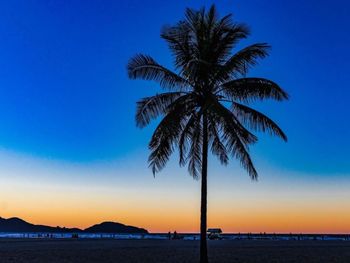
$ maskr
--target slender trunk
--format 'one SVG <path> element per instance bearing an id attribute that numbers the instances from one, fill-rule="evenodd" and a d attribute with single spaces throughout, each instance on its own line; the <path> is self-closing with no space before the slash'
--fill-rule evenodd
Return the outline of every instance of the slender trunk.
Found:
<path id="1" fill-rule="evenodd" d="M 208 263 L 207 244 L 207 187 L 207 176 L 208 154 L 208 128 L 207 117 L 205 113 L 203 115 L 203 135 L 202 160 L 201 183 L 201 206 L 200 239 L 200 263 Z"/>

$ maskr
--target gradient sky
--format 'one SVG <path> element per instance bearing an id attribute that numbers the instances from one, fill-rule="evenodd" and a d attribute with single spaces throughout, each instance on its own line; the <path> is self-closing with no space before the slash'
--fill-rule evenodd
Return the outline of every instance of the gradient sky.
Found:
<path id="1" fill-rule="evenodd" d="M 126 65 L 129 58 L 139 52 L 149 54 L 165 65 L 171 68 L 171 58 L 166 45 L 158 36 L 163 25 L 175 23 L 182 18 L 185 7 L 197 8 L 210 5 L 212 1 L 160 1 L 72 1 L 17 0 L 0 2 L 0 217 L 18 216 L 31 222 L 52 225 L 85 227 L 101 221 L 110 220 L 144 227 L 153 232 L 170 231 L 194 232 L 199 230 L 199 182 L 192 179 L 185 170 L 177 167 L 176 155 L 165 170 L 154 178 L 147 166 L 147 144 L 154 126 L 141 130 L 136 128 L 134 118 L 136 100 L 161 90 L 154 83 L 127 80 Z M 250 76 L 264 77 L 274 80 L 290 93 L 291 101 L 281 103 L 267 102 L 255 106 L 278 122 L 290 138 L 287 144 L 278 139 L 259 134 L 260 140 L 251 152 L 260 176 L 258 182 L 253 182 L 234 160 L 228 167 L 222 167 L 211 157 L 209 165 L 209 227 L 220 227 L 227 232 L 350 232 L 350 112 L 349 107 L 350 5 L 346 0 L 321 1 L 297 1 L 223 0 L 215 2 L 221 14 L 234 13 L 235 20 L 249 24 L 253 35 L 239 46 L 265 41 L 272 45 L 271 55 L 250 72 Z"/>

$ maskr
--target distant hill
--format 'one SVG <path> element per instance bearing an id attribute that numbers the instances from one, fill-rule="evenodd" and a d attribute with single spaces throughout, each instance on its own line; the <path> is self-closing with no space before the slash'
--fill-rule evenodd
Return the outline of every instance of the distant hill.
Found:
<path id="1" fill-rule="evenodd" d="M 138 228 L 133 226 L 128 226 L 123 224 L 112 222 L 103 222 L 103 223 L 95 225 L 85 229 L 84 232 L 91 233 L 148 233 L 148 231 L 142 228 Z"/>
<path id="2" fill-rule="evenodd" d="M 42 225 L 35 225 L 27 222 L 19 218 L 15 217 L 6 219 L 0 217 L 0 232 L 14 232 L 18 233 L 25 232 L 33 232 L 56 233 L 84 233 L 82 232 L 91 233 L 148 233 L 148 231 L 144 229 L 113 222 L 102 222 L 104 223 L 94 225 L 84 230 L 77 228 L 53 227 Z"/>
<path id="3" fill-rule="evenodd" d="M 77 228 L 69 228 L 53 227 L 42 225 L 35 225 L 27 222 L 19 218 L 14 217 L 8 219 L 0 218 L 0 232 L 46 232 L 51 233 L 55 232 L 55 233 L 76 232 L 81 232 L 83 231 Z"/>

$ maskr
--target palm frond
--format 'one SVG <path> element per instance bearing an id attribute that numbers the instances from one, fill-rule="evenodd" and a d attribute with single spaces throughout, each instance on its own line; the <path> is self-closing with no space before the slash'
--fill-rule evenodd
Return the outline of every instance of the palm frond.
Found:
<path id="1" fill-rule="evenodd" d="M 215 45 L 213 49 L 212 48 L 213 56 L 216 60 L 215 63 L 223 63 L 227 59 L 235 45 L 237 44 L 239 40 L 246 38 L 249 34 L 249 28 L 245 24 L 233 23 L 231 20 L 231 15 L 222 18 L 214 32 L 213 41 Z"/>
<path id="2" fill-rule="evenodd" d="M 222 136 L 222 141 L 225 147 L 230 154 L 235 158 L 239 160 L 243 168 L 247 170 L 248 173 L 252 179 L 257 179 L 257 173 L 249 154 L 248 149 L 249 144 L 255 143 L 257 141 L 257 137 L 248 131 L 236 118 L 232 112 L 225 107 L 219 103 L 214 103 L 211 108 L 210 115 L 216 123 L 220 128 Z"/>
<path id="3" fill-rule="evenodd" d="M 151 57 L 146 55 L 139 54 L 130 59 L 127 67 L 128 71 L 129 78 L 134 79 L 152 80 L 158 82 L 161 87 L 168 89 L 174 89 L 183 90 L 189 87 L 190 83 L 179 75 L 164 67 L 159 64 Z"/>
<path id="4" fill-rule="evenodd" d="M 268 132 L 272 135 L 275 135 L 281 138 L 285 141 L 287 141 L 287 137 L 284 133 L 275 122 L 274 122 L 269 118 L 263 114 L 251 108 L 241 104 L 233 102 L 233 111 L 239 120 L 248 127 L 253 130 L 257 131 Z"/>
<path id="5" fill-rule="evenodd" d="M 221 124 L 219 123 L 224 123 L 229 127 L 232 132 L 236 133 L 243 142 L 243 143 L 247 145 L 249 144 L 253 144 L 257 141 L 257 137 L 246 129 L 239 121 L 236 117 L 231 111 L 221 104 L 221 103 L 216 102 L 211 105 L 211 107 L 209 112 L 211 117 L 212 118 L 213 118 L 216 123 Z"/>
<path id="6" fill-rule="evenodd" d="M 153 135 L 149 144 L 149 149 L 152 150 L 148 160 L 150 169 L 151 168 L 154 175 L 161 171 L 166 164 L 169 159 L 170 155 L 173 153 L 174 147 L 176 143 L 176 139 L 181 131 L 183 123 L 185 120 L 185 116 L 174 118 L 174 115 L 179 113 L 174 111 L 164 117 L 163 119 L 157 127 Z"/>
<path id="7" fill-rule="evenodd" d="M 180 166 L 184 166 L 187 163 L 188 159 L 188 148 L 191 142 L 193 134 L 194 134 L 200 125 L 201 113 L 202 112 L 195 112 L 189 119 L 183 130 L 179 139 L 178 148 L 179 146 L 179 162 Z"/>
<path id="8" fill-rule="evenodd" d="M 161 121 L 157 127 L 153 135 L 149 144 L 149 148 L 151 151 L 149 158 L 149 167 L 151 168 L 154 175 L 158 172 L 164 167 L 173 151 L 174 147 L 177 143 L 180 135 L 192 110 L 193 105 L 190 100 L 192 95 L 191 94 L 187 95 L 184 95 L 175 100 L 173 103 L 168 106 L 166 115 Z"/>
<path id="9" fill-rule="evenodd" d="M 277 84 L 270 80 L 262 78 L 241 78 L 235 80 L 229 81 L 223 84 L 222 84 L 220 93 L 229 99 L 236 100 L 244 102 L 250 102 L 255 100 L 272 99 L 279 101 L 286 100 L 290 97 L 282 88 L 280 88 Z"/>
<path id="10" fill-rule="evenodd" d="M 258 63 L 258 59 L 264 58 L 268 55 L 268 51 L 271 47 L 266 43 L 258 43 L 251 45 L 244 48 L 230 57 L 225 63 L 225 64 L 217 66 L 217 71 L 215 75 L 215 79 L 216 83 L 222 83 L 226 81 L 234 79 L 238 77 L 246 74 L 250 68 Z"/>
<path id="11" fill-rule="evenodd" d="M 201 124 L 200 126 L 199 124 L 195 130 L 194 129 L 191 138 L 191 143 L 189 151 L 187 158 L 188 162 L 188 170 L 191 176 L 196 179 L 198 178 L 201 171 L 202 163 L 202 155 L 201 157 L 202 151 L 202 135 L 203 133 Z"/>
<path id="12" fill-rule="evenodd" d="M 163 28 L 161 34 L 162 38 L 167 41 L 170 50 L 174 58 L 174 62 L 176 69 L 179 69 L 183 73 L 185 68 L 189 61 L 193 58 L 194 48 L 192 41 L 191 32 L 188 24 L 181 20 L 176 26 L 168 26 Z"/>
<path id="13" fill-rule="evenodd" d="M 217 126 L 217 123 L 213 120 L 214 119 L 209 117 L 209 123 L 208 127 L 209 133 L 209 141 L 211 141 L 211 151 L 213 155 L 217 156 L 221 164 L 226 165 L 228 164 L 229 158 L 227 152 L 228 154 L 226 147 L 221 140 L 220 135 L 221 133 L 216 126 Z"/>
<path id="14" fill-rule="evenodd" d="M 138 127 L 142 128 L 149 124 L 152 119 L 155 119 L 161 115 L 166 114 L 166 110 L 168 106 L 172 104 L 177 98 L 184 94 L 183 92 L 167 92 L 169 93 L 164 93 L 149 97 L 146 97 L 137 102 L 137 107 L 135 119 L 136 119 L 136 123 Z"/>
<path id="15" fill-rule="evenodd" d="M 247 171 L 249 175 L 253 180 L 257 179 L 258 175 L 253 163 L 249 154 L 247 145 L 244 143 L 242 141 L 238 134 L 233 131 L 232 130 L 229 124 L 224 122 L 223 124 L 222 122 L 223 132 L 223 136 L 226 143 L 225 143 L 227 150 L 231 153 L 232 157 L 233 157 L 239 160 L 242 167 Z"/>

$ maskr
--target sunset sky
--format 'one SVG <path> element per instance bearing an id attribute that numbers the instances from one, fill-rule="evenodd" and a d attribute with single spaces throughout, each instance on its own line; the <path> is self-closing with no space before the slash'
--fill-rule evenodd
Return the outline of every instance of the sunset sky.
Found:
<path id="1" fill-rule="evenodd" d="M 166 169 L 154 178 L 147 166 L 147 144 L 156 123 L 143 130 L 136 128 L 134 117 L 136 100 L 161 91 L 155 83 L 128 80 L 126 69 L 127 60 L 137 53 L 150 54 L 161 63 L 172 68 L 172 60 L 165 43 L 159 36 L 162 26 L 175 23 L 182 18 L 186 7 L 198 8 L 204 5 L 209 6 L 213 1 L 186 0 L 178 1 L 135 1 L 73 1 L 16 0 L 0 2 L 0 216 L 6 218 L 15 216 L 37 224 L 84 228 L 102 221 L 114 221 L 146 228 L 152 232 L 197 232 L 199 228 L 200 183 L 189 176 L 187 170 L 178 168 L 178 156 L 174 155 Z M 249 75 L 273 79 L 291 95 L 290 101 L 281 103 L 267 101 L 255 107 L 274 119 L 288 135 L 288 143 L 259 133 L 259 143 L 250 150 L 259 173 L 259 180 L 254 183 L 234 159 L 228 167 L 221 167 L 214 157 L 209 160 L 208 227 L 221 227 L 225 232 L 297 232 L 350 233 L 350 111 L 349 107 L 350 5 L 346 0 L 321 1 L 300 1 L 222 0 L 215 2 L 221 15 L 232 13 L 237 21 L 247 23 L 252 29 L 252 36 L 241 43 L 239 47 L 257 42 L 267 42 L 272 45 L 271 55 L 259 64 Z"/>

